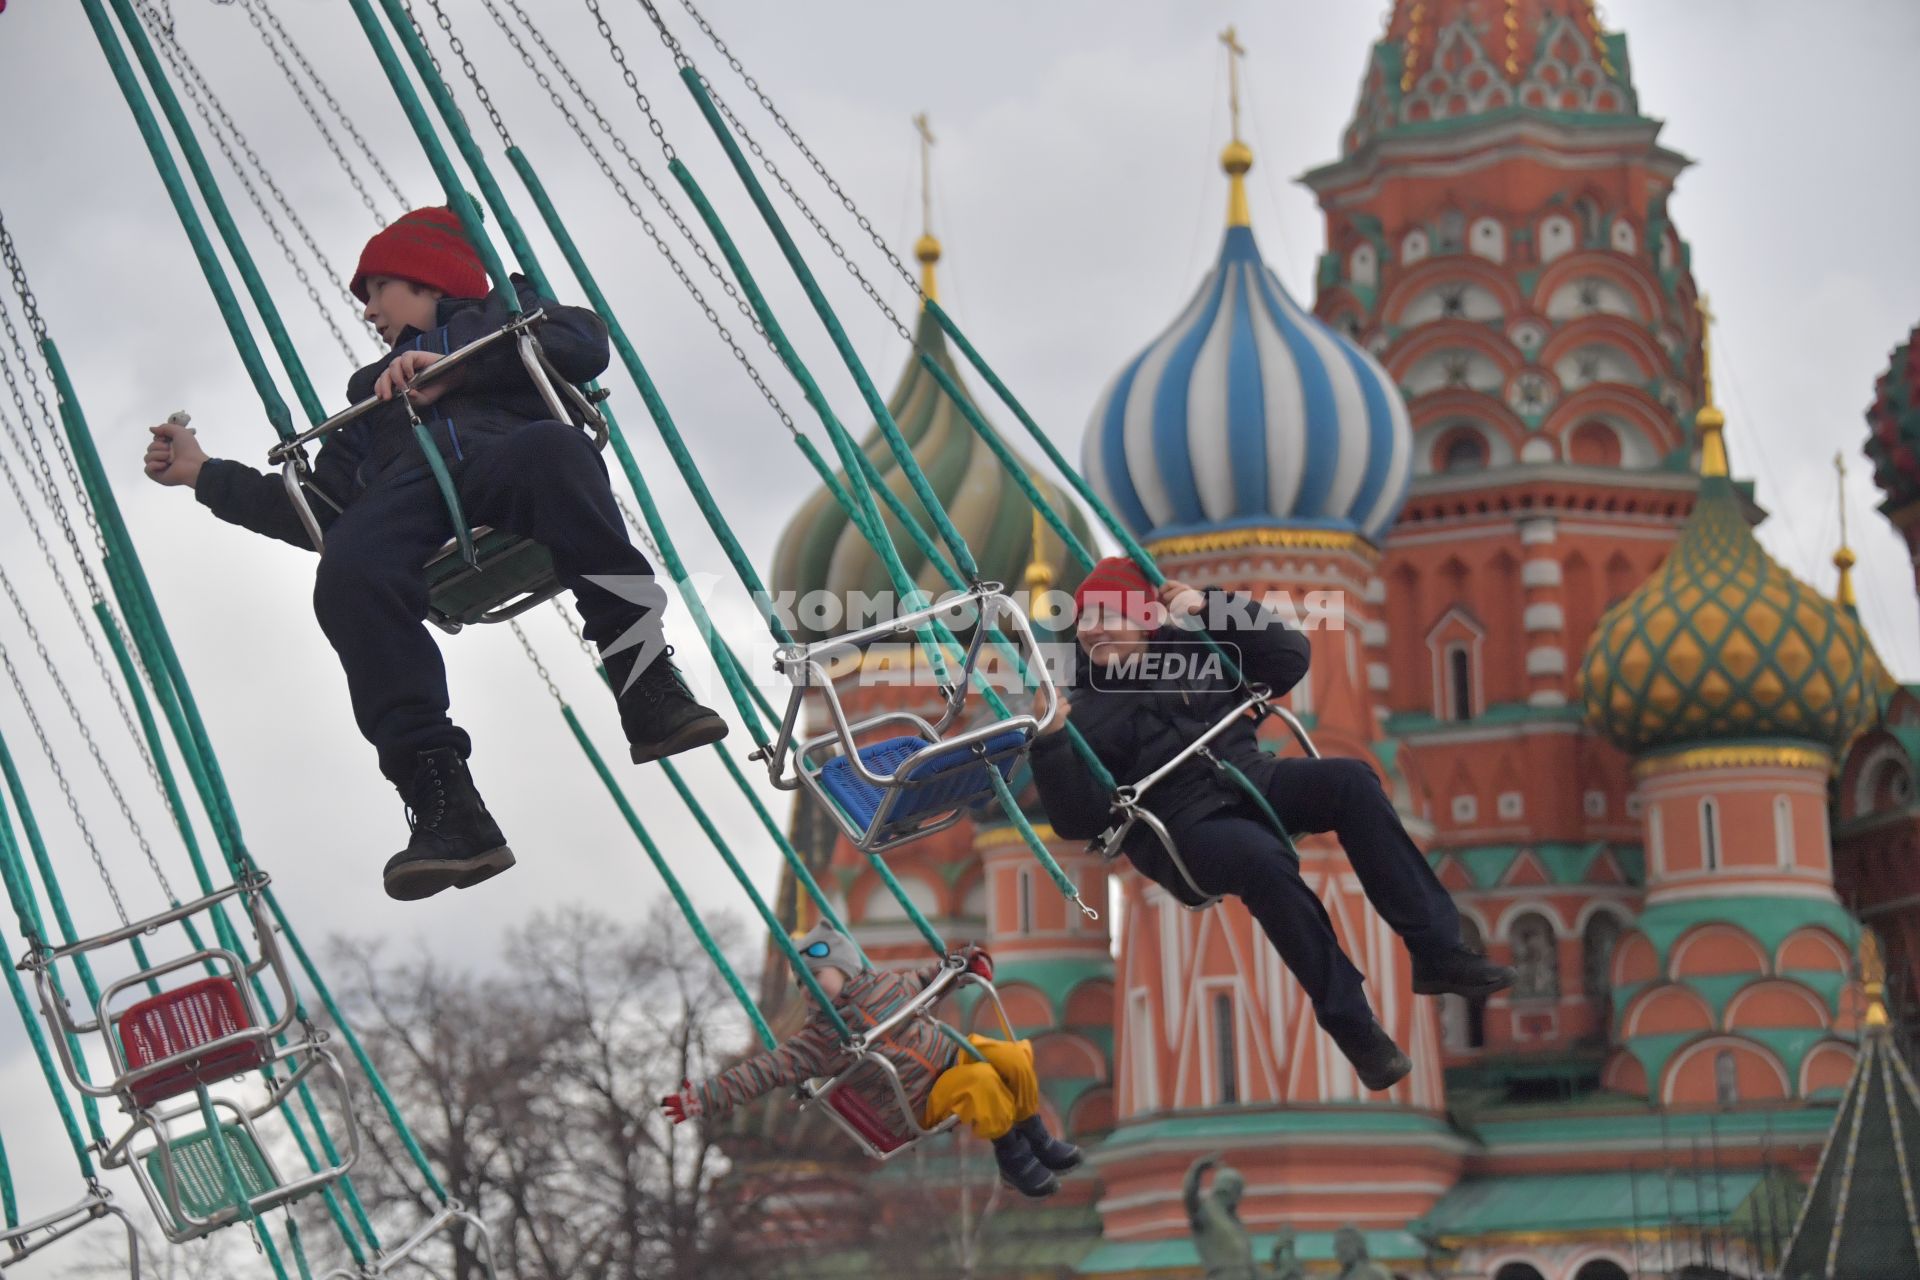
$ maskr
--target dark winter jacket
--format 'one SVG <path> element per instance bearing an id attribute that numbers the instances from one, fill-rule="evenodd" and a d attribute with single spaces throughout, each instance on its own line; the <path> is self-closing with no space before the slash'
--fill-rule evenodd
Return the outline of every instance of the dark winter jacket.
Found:
<path id="1" fill-rule="evenodd" d="M 453 373 L 451 388 L 418 414 L 450 466 L 457 466 L 467 450 L 531 422 L 552 419 L 552 412 L 525 371 L 514 343 L 503 340 Z M 313 484 L 344 509 L 379 477 L 425 468 L 428 464 L 398 399 L 376 407 L 324 440 L 314 463 Z M 238 461 L 210 458 L 201 470 L 195 497 L 221 519 L 307 549 L 312 545 L 277 474 L 264 474 Z M 546 320 L 535 332 L 553 368 L 569 383 L 586 383 L 605 370 L 610 356 L 605 321 L 589 309 L 561 305 L 538 294 L 529 281 L 513 276 L 523 311 L 544 310 Z M 355 404 L 371 396 L 377 379 L 399 353 L 420 350 L 448 354 L 501 328 L 511 318 L 498 289 L 485 298 L 443 299 L 438 303 L 437 327 L 425 333 L 409 328 L 389 353 L 350 376 L 347 399 Z M 310 505 L 323 530 L 337 514 L 325 500 L 310 497 Z"/>
<path id="2" fill-rule="evenodd" d="M 1084 656 L 1070 696 L 1070 720 L 1120 784 L 1136 783 L 1208 731 L 1247 694 L 1226 675 L 1199 680 L 1186 675 L 1117 680 L 1094 674 Z M 1246 595 L 1207 589 L 1209 610 L 1225 603 L 1224 625 L 1210 633 L 1237 656 L 1246 680 L 1266 686 L 1277 697 L 1306 675 L 1311 657 L 1308 639 Z M 1056 833 L 1069 839 L 1093 839 L 1110 826 L 1111 802 L 1063 731 L 1038 738 L 1031 754 L 1031 767 L 1041 802 Z M 1141 801 L 1175 836 L 1199 820 L 1245 800 L 1245 795 L 1201 757 L 1195 757 L 1153 786 Z M 1273 760 L 1259 747 L 1252 721 L 1245 718 L 1214 739 L 1209 748 L 1264 786 Z M 1137 827 L 1125 846 L 1129 858 L 1142 873 L 1187 897 L 1157 839 L 1145 827 Z M 1151 650 L 1203 652 L 1201 634 L 1169 626 L 1154 633 Z"/>

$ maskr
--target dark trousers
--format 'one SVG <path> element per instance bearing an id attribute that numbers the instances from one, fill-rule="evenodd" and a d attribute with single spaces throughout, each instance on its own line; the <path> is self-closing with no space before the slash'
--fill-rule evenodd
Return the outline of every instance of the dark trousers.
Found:
<path id="1" fill-rule="evenodd" d="M 423 562 L 453 534 L 448 512 L 429 471 L 423 469 L 380 478 L 328 527 L 313 593 L 316 616 L 343 664 L 357 725 L 377 750 L 382 773 L 403 789 L 412 779 L 416 753 L 450 746 L 467 756 L 471 740 L 448 716 L 449 697 L 442 654 L 425 624 L 430 599 Z M 581 429 L 545 420 L 524 425 L 511 433 L 466 440 L 462 456 L 446 456 L 467 518 L 534 540 L 550 550 L 558 578 L 574 596 L 588 640 L 605 647 L 643 619 L 659 626 L 660 610 L 626 597 L 654 600 L 659 588 L 621 583 L 619 594 L 587 581 L 587 576 L 649 577 L 653 567 L 631 543 L 610 487 L 605 463 Z"/>
<path id="2" fill-rule="evenodd" d="M 1237 896 L 1244 902 L 1312 1001 L 1319 1024 L 1337 1039 L 1364 1030 L 1374 1017 L 1362 990 L 1364 977 L 1342 950 L 1321 898 L 1302 879 L 1298 864 L 1251 801 L 1190 824 L 1174 834 L 1196 882 L 1210 894 Z M 1264 792 L 1284 826 L 1294 836 L 1331 831 L 1337 836 L 1370 902 L 1416 957 L 1448 949 L 1461 941 L 1457 908 L 1406 831 L 1373 769 L 1364 761 L 1348 758 L 1274 760 Z"/>

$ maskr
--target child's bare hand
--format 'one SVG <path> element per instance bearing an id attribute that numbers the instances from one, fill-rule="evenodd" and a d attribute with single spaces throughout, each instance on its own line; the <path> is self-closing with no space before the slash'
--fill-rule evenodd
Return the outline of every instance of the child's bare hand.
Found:
<path id="1" fill-rule="evenodd" d="M 171 420 L 150 428 L 151 438 L 144 457 L 144 468 L 149 478 L 165 486 L 195 486 L 207 455 L 198 443 L 192 428 Z"/>
<path id="2" fill-rule="evenodd" d="M 1160 601 L 1167 609 L 1172 619 L 1176 622 L 1196 616 L 1205 607 L 1205 597 L 1201 591 L 1185 583 L 1169 579 L 1159 590 Z"/>
<path id="3" fill-rule="evenodd" d="M 433 404 L 445 394 L 449 387 L 448 380 L 437 380 L 424 388 L 415 388 L 413 384 L 422 372 L 443 358 L 440 354 L 422 351 L 402 352 L 391 361 L 375 383 L 374 392 L 375 398 L 384 401 L 404 392 L 417 405 L 423 406 Z"/>

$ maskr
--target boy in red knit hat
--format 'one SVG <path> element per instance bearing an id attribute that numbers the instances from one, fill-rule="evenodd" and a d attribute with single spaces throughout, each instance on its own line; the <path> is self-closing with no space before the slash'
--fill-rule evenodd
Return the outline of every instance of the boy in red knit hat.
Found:
<path id="1" fill-rule="evenodd" d="M 1140 659 L 1158 646 L 1198 644 L 1203 630 L 1234 653 L 1246 679 L 1280 696 L 1306 676 L 1312 652 L 1307 637 L 1247 597 L 1170 581 L 1156 591 L 1132 560 L 1113 556 L 1094 565 L 1076 594 L 1077 641 L 1094 678 L 1075 682 L 1068 715 L 1045 727 L 1030 756 L 1034 781 L 1055 833 L 1070 839 L 1094 839 L 1108 827 L 1113 804 L 1061 731 L 1070 719 L 1120 785 L 1138 783 L 1210 730 L 1245 698 L 1245 685 L 1204 674 L 1172 676 Z M 1141 802 L 1163 823 L 1200 891 L 1241 898 L 1312 1001 L 1317 1019 L 1371 1090 L 1384 1090 L 1408 1074 L 1412 1064 L 1378 1023 L 1362 989 L 1364 978 L 1342 949 L 1323 903 L 1302 878 L 1297 860 L 1252 799 L 1206 757 L 1195 755 L 1154 785 Z M 1352 758 L 1277 758 L 1260 749 L 1252 719 L 1242 719 L 1210 742 L 1212 757 L 1233 764 L 1252 781 L 1290 834 L 1336 832 L 1370 902 L 1409 947 L 1415 993 L 1485 996 L 1511 985 L 1515 972 L 1462 947 L 1457 908 L 1408 834 L 1370 765 Z M 1138 870 L 1189 906 L 1201 903 L 1148 827 L 1140 824 L 1129 835 L 1123 850 Z"/>
<path id="2" fill-rule="evenodd" d="M 602 458 L 586 433 L 554 419 L 510 344 L 500 344 L 423 388 L 414 381 L 437 360 L 504 327 L 512 314 L 449 208 L 412 210 L 367 241 L 350 287 L 391 352 L 350 377 L 347 399 L 391 401 L 325 438 L 312 479 L 327 500 L 311 504 L 326 536 L 313 593 L 316 616 L 343 663 L 357 724 L 408 807 L 412 838 L 385 866 L 384 889 L 395 899 L 424 898 L 451 886 L 470 887 L 514 865 L 514 856 L 475 788 L 466 764 L 471 740 L 451 719 L 443 657 L 424 625 L 430 599 L 424 563 L 455 532 L 425 455 L 396 396 L 409 398 L 450 471 L 468 518 L 529 539 L 550 551 L 558 580 L 574 594 L 586 637 L 600 647 L 635 763 L 656 759 L 723 739 L 727 724 L 687 692 L 659 632 L 666 593 L 651 581 L 652 567 L 629 540 Z M 188 486 L 217 517 L 304 548 L 311 544 L 281 481 L 235 461 L 209 458 L 188 428 L 170 423 L 153 427 L 145 467 L 158 484 Z M 607 326 L 592 310 L 559 305 L 516 275 L 511 282 L 523 312 L 545 311 L 538 338 L 555 370 L 570 383 L 589 382 L 609 364 Z"/>

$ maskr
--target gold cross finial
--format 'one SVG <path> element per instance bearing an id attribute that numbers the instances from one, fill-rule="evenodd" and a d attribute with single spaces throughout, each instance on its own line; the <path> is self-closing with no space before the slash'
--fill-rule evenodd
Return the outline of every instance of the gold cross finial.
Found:
<path id="1" fill-rule="evenodd" d="M 1837 478 L 1839 506 L 1840 538 L 1839 546 L 1832 559 L 1839 573 L 1835 599 L 1841 607 L 1851 610 L 1856 607 L 1856 596 L 1851 577 L 1851 569 L 1857 561 L 1848 544 L 1847 517 L 1847 505 L 1845 483 L 1847 469 L 1843 453 L 1837 451 L 1833 457 Z"/>
<path id="2" fill-rule="evenodd" d="M 923 111 L 912 118 L 920 138 L 923 233 L 915 247 L 916 256 L 922 264 L 922 292 L 928 300 L 938 301 L 935 266 L 941 255 L 941 244 L 931 231 L 931 149 L 936 141 L 931 131 L 928 113 Z"/>
<path id="3" fill-rule="evenodd" d="M 1239 68 L 1246 51 L 1239 41 L 1234 27 L 1230 26 L 1218 37 L 1228 52 L 1229 102 L 1231 121 L 1231 138 L 1221 156 L 1222 167 L 1230 177 L 1228 226 L 1233 227 L 1250 226 L 1250 216 L 1245 193 L 1244 176 L 1253 164 L 1253 153 L 1240 137 L 1240 109 Z"/>
<path id="4" fill-rule="evenodd" d="M 1703 293 L 1696 304 L 1702 319 L 1702 379 L 1703 397 L 1701 405 L 1695 416 L 1695 425 L 1700 437 L 1701 459 L 1701 476 L 1725 476 L 1729 474 L 1727 455 L 1722 434 L 1725 424 L 1725 415 L 1714 402 L 1711 363 L 1711 330 L 1715 320 L 1708 298 Z"/>

